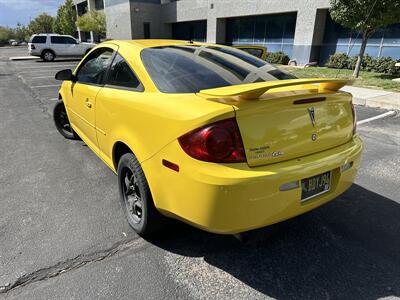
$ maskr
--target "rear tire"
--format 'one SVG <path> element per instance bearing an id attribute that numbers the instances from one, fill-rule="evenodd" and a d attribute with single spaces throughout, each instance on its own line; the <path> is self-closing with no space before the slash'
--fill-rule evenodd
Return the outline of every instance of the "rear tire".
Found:
<path id="1" fill-rule="evenodd" d="M 153 199 L 147 181 L 140 164 L 134 154 L 130 153 L 126 153 L 120 159 L 118 165 L 118 182 L 121 204 L 129 224 L 138 234 L 147 235 L 155 232 L 161 228 L 166 222 L 166 218 L 158 212 L 154 205 Z"/>
<path id="2" fill-rule="evenodd" d="M 43 52 L 41 56 L 43 60 L 44 61 L 49 62 L 54 61 L 54 60 L 56 56 L 54 52 L 50 50 L 47 50 L 43 51 Z"/>
<path id="3" fill-rule="evenodd" d="M 60 133 L 63 136 L 68 139 L 77 140 L 79 139 L 79 137 L 72 128 L 69 121 L 65 108 L 63 101 L 59 101 L 55 106 L 53 112 L 53 118 L 57 129 Z"/>

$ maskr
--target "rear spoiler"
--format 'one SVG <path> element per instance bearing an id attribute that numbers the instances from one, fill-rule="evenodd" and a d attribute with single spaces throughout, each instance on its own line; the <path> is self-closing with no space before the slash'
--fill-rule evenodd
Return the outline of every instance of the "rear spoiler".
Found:
<path id="1" fill-rule="evenodd" d="M 344 86 L 352 83 L 352 80 L 346 80 L 319 78 L 314 78 L 310 79 L 301 79 L 281 80 L 277 80 L 271 81 L 237 85 L 217 88 L 210 89 L 200 90 L 199 95 L 219 97 L 225 98 L 238 96 L 239 99 L 247 100 L 256 99 L 258 98 L 266 92 L 271 89 L 281 88 L 285 87 L 298 86 L 308 84 L 319 84 L 318 89 L 320 93 L 330 91 L 337 91 Z"/>

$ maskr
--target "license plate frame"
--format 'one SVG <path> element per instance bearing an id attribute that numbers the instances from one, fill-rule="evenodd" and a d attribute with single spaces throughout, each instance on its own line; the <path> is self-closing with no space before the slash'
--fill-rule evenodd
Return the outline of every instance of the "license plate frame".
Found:
<path id="1" fill-rule="evenodd" d="M 321 173 L 301 180 L 301 202 L 304 202 L 326 193 L 331 190 L 332 176 L 332 171 L 326 171 L 328 172 Z M 312 189 L 309 189 L 311 185 Z"/>

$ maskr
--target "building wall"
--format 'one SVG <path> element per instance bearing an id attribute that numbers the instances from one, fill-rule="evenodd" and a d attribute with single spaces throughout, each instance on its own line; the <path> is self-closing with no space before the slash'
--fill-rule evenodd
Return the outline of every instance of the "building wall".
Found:
<path id="1" fill-rule="evenodd" d="M 355 34 L 335 23 L 331 20 L 328 11 L 330 0 L 178 0 L 104 0 L 107 19 L 107 37 L 117 39 L 144 38 L 143 23 L 150 23 L 151 38 L 167 38 L 190 39 L 214 43 L 266 45 L 271 52 L 282 50 L 287 53 L 300 64 L 313 61 L 324 62 L 328 56 L 336 51 L 341 51 L 353 44 Z M 367 52 L 375 56 L 391 56 L 395 58 L 400 58 L 400 25 L 396 25 L 376 34 L 370 42 Z M 357 40 L 355 46 L 348 53 L 355 54 L 359 47 Z M 100 0 L 88 0 L 94 2 Z"/>
<path id="2" fill-rule="evenodd" d="M 132 33 L 132 39 L 140 39 L 144 37 L 144 23 L 150 23 L 150 38 L 161 38 L 165 36 L 165 34 L 170 35 L 169 29 L 162 26 L 161 17 L 161 5 L 154 4 L 155 0 L 151 0 L 147 2 L 135 1 L 131 2 L 131 6 L 130 11 L 131 11 Z"/>
<path id="3" fill-rule="evenodd" d="M 326 25 L 317 16 L 317 9 L 327 9 L 329 6 L 329 0 L 302 0 L 292 1 L 272 0 L 221 0 L 217 1 L 207 0 L 182 0 L 180 1 L 168 2 L 162 5 L 162 14 L 164 23 L 173 23 L 207 19 L 207 41 L 213 43 L 217 42 L 221 43 L 226 42 L 226 33 L 221 33 L 224 29 L 227 19 L 238 17 L 253 17 L 262 15 L 266 15 L 288 13 L 297 13 L 295 31 L 293 39 L 292 57 L 302 63 L 312 61 L 313 47 L 322 45 L 322 40 L 314 39 L 314 28 Z"/>
<path id="4" fill-rule="evenodd" d="M 105 8 L 107 28 L 107 32 L 106 37 L 112 39 L 131 39 L 133 38 L 131 14 L 131 8 L 129 0 L 105 0 Z"/>

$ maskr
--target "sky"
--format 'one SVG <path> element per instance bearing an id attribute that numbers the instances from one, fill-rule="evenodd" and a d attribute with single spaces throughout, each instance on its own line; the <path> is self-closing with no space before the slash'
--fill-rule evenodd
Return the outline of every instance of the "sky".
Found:
<path id="1" fill-rule="evenodd" d="M 53 16 L 56 14 L 58 8 L 65 0 L 0 0 L 0 26 L 4 26 L 15 27 L 19 21 L 22 25 L 27 25 L 31 19 L 33 19 L 38 15 L 43 12 Z"/>

